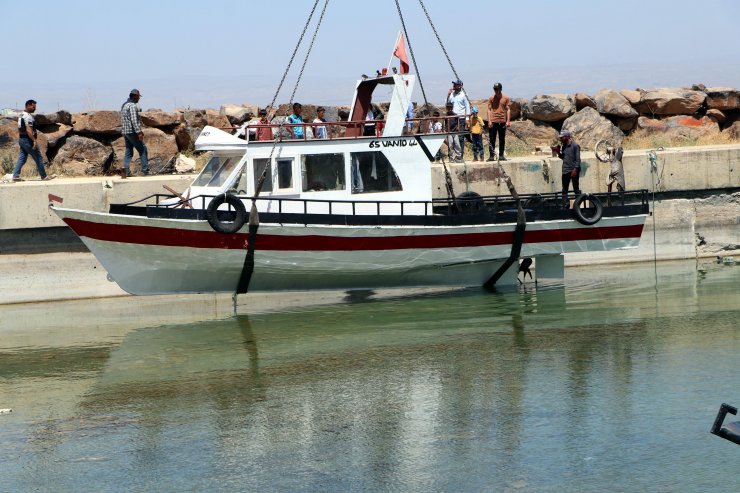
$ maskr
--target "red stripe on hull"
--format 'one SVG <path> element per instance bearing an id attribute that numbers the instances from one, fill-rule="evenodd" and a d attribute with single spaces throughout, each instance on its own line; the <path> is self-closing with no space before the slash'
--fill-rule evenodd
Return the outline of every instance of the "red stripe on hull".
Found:
<path id="1" fill-rule="evenodd" d="M 502 245 L 511 244 L 514 232 L 476 233 L 415 235 L 384 237 L 352 237 L 313 235 L 290 236 L 286 235 L 258 234 L 256 249 L 278 251 L 342 251 L 457 248 Z M 197 231 L 145 226 L 97 223 L 65 217 L 65 222 L 80 236 L 103 241 L 162 246 L 219 249 L 246 249 L 247 233 L 223 234 L 212 231 Z M 644 224 L 624 226 L 577 228 L 558 230 L 538 230 L 525 232 L 524 243 L 540 243 L 629 238 L 640 238 Z"/>

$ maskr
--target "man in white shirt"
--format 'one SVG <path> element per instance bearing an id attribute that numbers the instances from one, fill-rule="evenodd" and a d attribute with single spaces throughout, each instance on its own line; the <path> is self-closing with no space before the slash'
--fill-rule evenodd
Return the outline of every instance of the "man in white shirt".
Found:
<path id="1" fill-rule="evenodd" d="M 459 79 L 452 82 L 453 88 L 448 91 L 447 102 L 452 104 L 452 111 L 455 115 L 459 115 L 457 131 L 462 132 L 466 131 L 466 120 L 471 111 L 469 101 L 467 96 L 463 89 L 463 82 Z M 456 162 L 463 162 L 465 138 L 465 134 L 459 134 L 459 151 L 457 146 L 455 146 L 456 158 Z"/>

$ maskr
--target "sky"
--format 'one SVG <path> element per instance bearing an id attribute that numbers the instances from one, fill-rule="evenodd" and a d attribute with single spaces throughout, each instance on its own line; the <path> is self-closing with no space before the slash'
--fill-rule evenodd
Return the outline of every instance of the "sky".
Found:
<path id="1" fill-rule="evenodd" d="M 64 109 L 72 112 L 119 108 L 132 88 L 141 89 L 143 109 L 218 108 L 223 104 L 268 104 L 272 99 L 315 0 L 254 1 L 250 0 L 125 0 L 38 0 L 31 2 L 0 0 L 3 37 L 6 41 L 0 78 L 0 108 L 18 108 L 29 98 L 37 99 L 39 114 Z M 740 2 L 736 0 L 611 0 L 423 0 L 456 70 L 472 100 L 490 96 L 493 82 L 501 81 L 508 96 L 530 98 L 538 94 L 583 92 L 591 95 L 601 88 L 624 89 L 690 86 L 694 84 L 740 87 L 740 45 L 734 37 L 734 19 L 740 18 Z M 294 100 L 323 105 L 350 104 L 355 80 L 387 65 L 401 25 L 394 0 L 330 0 Z M 417 0 L 399 0 L 418 68 L 427 98 L 432 103 L 441 103 L 455 77 Z M 276 103 L 288 102 L 325 0 L 321 0 Z M 412 99 L 423 102 L 418 84 Z"/>

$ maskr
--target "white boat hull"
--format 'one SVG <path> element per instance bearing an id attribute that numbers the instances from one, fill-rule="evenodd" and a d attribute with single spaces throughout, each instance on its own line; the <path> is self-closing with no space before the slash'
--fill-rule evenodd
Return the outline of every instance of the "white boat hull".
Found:
<path id="1" fill-rule="evenodd" d="M 481 286 L 510 254 L 515 223 L 467 226 L 346 226 L 261 224 L 255 242 L 255 268 L 248 291 L 270 291 L 328 289 L 354 289 L 407 286 Z M 238 234 L 224 234 L 213 231 L 207 221 L 162 219 L 55 208 L 56 212 L 78 235 L 123 290 L 135 294 L 235 292 L 243 269 L 248 237 L 246 225 Z M 606 217 L 594 226 L 585 226 L 573 220 L 540 221 L 528 223 L 521 252 L 523 258 L 574 252 L 601 251 L 638 247 L 646 214 L 620 217 Z"/>

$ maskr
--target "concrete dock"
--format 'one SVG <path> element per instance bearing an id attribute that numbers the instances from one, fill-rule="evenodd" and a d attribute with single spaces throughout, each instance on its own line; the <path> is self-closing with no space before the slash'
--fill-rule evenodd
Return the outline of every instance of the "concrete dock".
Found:
<path id="1" fill-rule="evenodd" d="M 164 185 L 178 191 L 186 190 L 194 175 L 165 175 L 123 179 L 119 177 L 95 177 L 61 178 L 46 182 L 32 180 L 16 183 L 0 183 L 0 304 L 127 295 L 116 284 L 108 281 L 106 272 L 78 239 L 48 207 L 50 194 L 63 198 L 65 207 L 106 212 L 110 204 L 132 202 L 156 193 L 166 193 Z M 565 255 L 566 266 L 695 258 L 733 255 L 740 259 L 740 145 L 666 149 L 658 152 L 657 169 L 652 170 L 646 151 L 628 151 L 623 158 L 628 189 L 656 189 L 656 199 L 652 217 L 648 217 L 639 249 L 633 250 Z M 558 192 L 560 185 L 560 160 L 546 155 L 512 159 L 501 164 L 512 178 L 519 193 Z M 472 190 L 483 195 L 509 194 L 505 184 L 493 163 L 486 162 L 448 164 L 456 191 Z M 592 192 L 605 192 L 609 166 L 584 153 L 581 190 Z M 445 197 L 443 165 L 435 163 L 432 168 L 435 197 Z M 230 295 L 219 295 L 220 305 L 230 300 Z"/>

